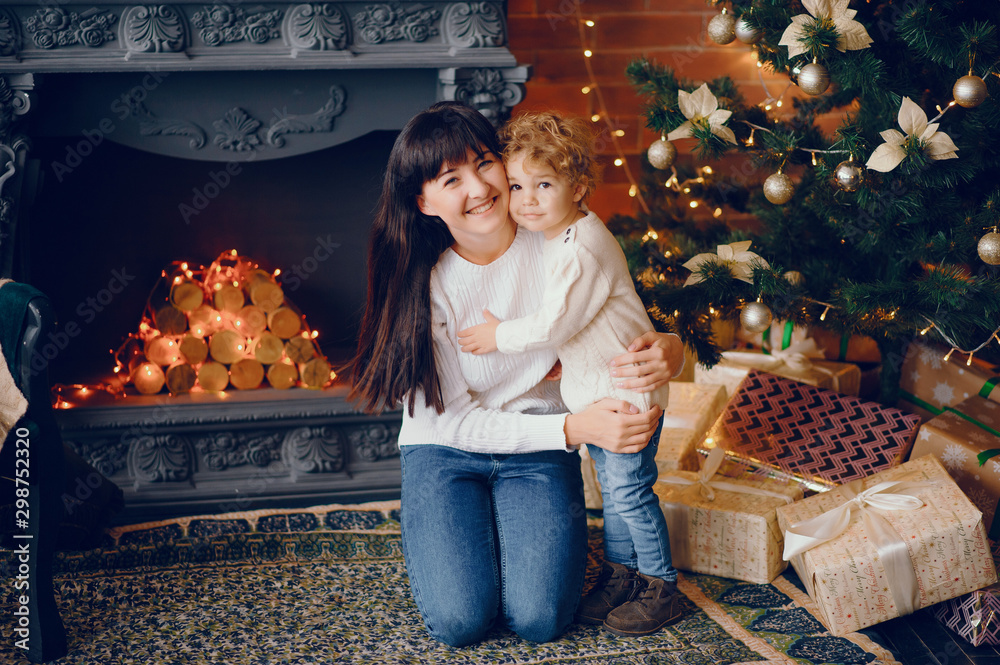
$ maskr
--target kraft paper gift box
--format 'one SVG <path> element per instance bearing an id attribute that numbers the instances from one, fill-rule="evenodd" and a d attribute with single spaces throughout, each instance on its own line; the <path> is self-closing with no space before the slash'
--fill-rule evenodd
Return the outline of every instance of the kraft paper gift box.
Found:
<path id="1" fill-rule="evenodd" d="M 711 448 L 720 447 L 727 451 L 727 462 L 719 471 L 725 475 L 744 478 L 748 474 L 794 478 L 807 492 L 819 491 L 896 466 L 907 458 L 920 422 L 919 417 L 894 408 L 790 380 L 767 373 L 751 370 L 699 447 L 700 454 L 707 454 Z"/>
<path id="2" fill-rule="evenodd" d="M 820 618 L 832 634 L 841 636 L 991 585 L 998 580 L 980 512 L 962 492 L 935 457 L 927 455 L 888 470 L 776 509 L 778 521 L 785 537 L 784 558 L 789 560 L 819 611 Z"/>
<path id="3" fill-rule="evenodd" d="M 941 413 L 945 407 L 954 406 L 970 397 L 977 396 L 1000 402 L 1000 367 L 975 358 L 968 365 L 968 356 L 953 352 L 946 361 L 950 347 L 930 344 L 912 344 L 903 361 L 900 380 L 900 407 L 918 414 L 927 420 Z"/>
<path id="4" fill-rule="evenodd" d="M 958 485 L 983 514 L 988 536 L 994 540 L 1000 540 L 1000 521 L 997 517 L 997 509 L 1000 498 L 1000 456 L 987 460 L 981 467 L 978 458 L 979 454 L 989 450 L 1000 450 L 1000 404 L 977 396 L 969 398 L 932 419 L 921 426 L 910 456 L 916 457 L 928 454 L 934 455 L 945 467 Z"/>
<path id="5" fill-rule="evenodd" d="M 714 384 L 677 382 L 670 382 L 670 401 L 665 411 L 663 426 L 655 459 L 659 473 L 675 470 L 697 471 L 701 462 L 696 448 L 727 403 L 728 395 L 724 386 Z"/>
<path id="6" fill-rule="evenodd" d="M 664 416 L 663 426 L 655 459 L 659 474 L 673 470 L 698 470 L 700 459 L 696 448 L 726 404 L 727 394 L 724 386 L 672 381 L 670 385 L 669 400 Z M 603 504 L 600 487 L 592 459 L 584 445 L 581 450 L 586 508 L 601 509 Z"/>
<path id="7" fill-rule="evenodd" d="M 817 326 L 802 326 L 786 320 L 776 321 L 763 333 L 750 333 L 741 328 L 737 332 L 737 339 L 742 343 L 757 348 L 765 348 L 769 350 L 782 350 L 793 344 L 809 338 L 814 339 L 824 358 L 832 361 L 852 363 L 881 362 L 881 355 L 875 340 L 868 336 L 839 333 Z"/>
<path id="8" fill-rule="evenodd" d="M 722 449 L 715 449 L 700 472 L 672 471 L 662 475 L 654 487 L 668 525 L 672 562 L 678 569 L 741 580 L 757 584 L 769 583 L 788 566 L 782 559 L 783 537 L 777 523 L 775 508 L 802 498 L 802 489 L 796 485 L 770 480 L 743 480 L 714 475 L 714 471 L 722 460 Z"/>
<path id="9" fill-rule="evenodd" d="M 720 362 L 708 370 L 699 364 L 695 369 L 695 381 L 699 383 L 711 383 L 725 385 L 730 394 L 734 393 L 751 368 L 764 371 L 796 381 L 850 395 L 858 395 L 861 383 L 861 370 L 857 365 L 824 360 L 812 339 L 793 344 L 783 351 L 774 351 L 769 355 L 761 352 L 745 351 L 724 351 Z"/>

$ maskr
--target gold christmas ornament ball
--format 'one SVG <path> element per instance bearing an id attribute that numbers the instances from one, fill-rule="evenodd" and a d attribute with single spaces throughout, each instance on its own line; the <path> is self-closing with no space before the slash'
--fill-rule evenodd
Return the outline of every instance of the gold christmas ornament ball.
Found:
<path id="1" fill-rule="evenodd" d="M 846 160 L 836 166 L 834 173 L 834 178 L 838 186 L 842 191 L 849 192 L 854 192 L 859 189 L 863 181 L 863 172 L 861 168 L 852 161 Z"/>
<path id="2" fill-rule="evenodd" d="M 772 312 L 767 306 L 759 302 L 746 303 L 741 312 L 740 321 L 743 328 L 752 333 L 759 333 L 766 330 L 770 327 L 772 320 Z"/>
<path id="3" fill-rule="evenodd" d="M 715 16 L 710 20 L 707 28 L 709 37 L 718 44 L 725 45 L 734 41 L 736 37 L 735 31 L 736 25 L 736 21 L 734 17 L 727 13 L 722 13 Z"/>
<path id="4" fill-rule="evenodd" d="M 778 205 L 782 205 L 791 199 L 794 194 L 794 183 L 788 176 L 780 172 L 777 172 L 766 179 L 763 185 L 763 191 L 766 198 L 772 203 Z"/>
<path id="5" fill-rule="evenodd" d="M 658 169 L 664 170 L 670 168 L 673 164 L 676 158 L 677 152 L 675 147 L 672 143 L 661 138 L 653 142 L 650 146 L 647 152 L 647 156 L 651 165 Z"/>
<path id="6" fill-rule="evenodd" d="M 742 16 L 736 23 L 734 31 L 737 39 L 746 44 L 753 44 L 760 40 L 761 34 L 759 30 L 747 23 Z"/>
<path id="7" fill-rule="evenodd" d="M 783 277 L 787 282 L 793 286 L 799 286 L 804 285 L 805 279 L 802 273 L 798 271 L 790 270 L 783 273 Z"/>
<path id="8" fill-rule="evenodd" d="M 830 78 L 829 73 L 823 65 L 816 63 L 810 63 L 802 67 L 798 76 L 798 86 L 805 92 L 810 95 L 819 95 L 826 91 L 830 85 Z"/>
<path id="9" fill-rule="evenodd" d="M 977 76 L 971 74 L 962 77 L 957 80 L 953 87 L 953 95 L 957 104 L 966 108 L 974 108 L 981 104 L 985 99 L 987 95 L 987 90 L 986 85 L 983 79 Z"/>
<path id="10" fill-rule="evenodd" d="M 994 232 L 989 232 L 980 239 L 977 248 L 980 258 L 986 263 L 992 265 L 1000 265 L 1000 233 Z"/>

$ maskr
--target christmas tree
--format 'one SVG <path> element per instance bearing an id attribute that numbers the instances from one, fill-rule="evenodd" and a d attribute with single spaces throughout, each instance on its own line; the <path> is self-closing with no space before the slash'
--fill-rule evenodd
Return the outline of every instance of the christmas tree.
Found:
<path id="1" fill-rule="evenodd" d="M 738 39 L 755 52 L 760 67 L 786 75 L 802 92 L 791 112 L 769 103 L 752 105 L 726 76 L 703 84 L 678 78 L 671 69 L 648 60 L 634 60 L 625 73 L 647 101 L 647 125 L 662 137 L 650 146 L 642 190 L 649 212 L 608 220 L 624 247 L 641 295 L 659 326 L 678 332 L 706 366 L 718 362 L 721 349 L 713 335 L 714 320 L 740 321 L 746 330 L 764 332 L 774 319 L 822 327 L 841 335 L 868 335 L 877 342 L 881 356 L 880 402 L 895 404 L 902 360 L 912 340 L 938 339 L 955 353 L 985 356 L 999 352 L 1000 265 L 1000 103 L 1000 2 L 977 0 L 853 0 L 736 0 L 716 3 L 721 12 L 709 23 L 709 36 L 721 45 Z M 706 162 L 730 153 L 743 153 L 755 168 L 726 177 L 709 166 L 681 169 L 675 162 L 677 141 L 691 141 L 696 158 Z M 823 133 L 816 120 L 832 111 L 843 115 L 834 133 Z M 734 213 L 749 213 L 754 224 L 730 225 L 724 221 Z M 700 205 L 716 214 L 706 219 L 694 218 L 690 205 Z"/>

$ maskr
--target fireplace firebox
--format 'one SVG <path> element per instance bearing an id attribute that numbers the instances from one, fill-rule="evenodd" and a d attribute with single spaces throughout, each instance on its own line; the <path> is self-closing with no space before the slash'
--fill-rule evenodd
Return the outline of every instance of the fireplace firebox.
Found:
<path id="1" fill-rule="evenodd" d="M 388 152 L 399 129 L 413 114 L 439 99 L 465 100 L 498 124 L 521 99 L 530 68 L 519 65 L 508 49 L 504 1 L 467 2 L 209 3 L 184 0 L 166 5 L 55 0 L 0 5 L 0 275 L 31 283 L 51 297 L 61 323 L 37 360 L 57 384 L 80 387 L 78 399 L 56 413 L 66 443 L 126 492 L 126 509 L 118 521 L 321 502 L 372 500 L 399 496 L 398 412 L 375 416 L 358 413 L 346 399 L 349 386 L 340 378 L 324 390 L 266 388 L 92 400 L 82 388 L 101 381 L 114 364 L 109 353 L 133 330 L 162 267 L 178 259 L 207 265 L 219 252 L 234 249 L 281 273 L 284 292 L 320 333 L 319 346 L 336 369 L 352 348 L 365 290 L 364 256 L 370 222 Z"/>

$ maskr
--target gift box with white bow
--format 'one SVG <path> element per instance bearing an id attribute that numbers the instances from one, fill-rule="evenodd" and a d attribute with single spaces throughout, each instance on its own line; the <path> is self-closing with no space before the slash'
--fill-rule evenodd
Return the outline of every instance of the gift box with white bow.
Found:
<path id="1" fill-rule="evenodd" d="M 672 471 L 662 475 L 654 486 L 668 525 L 673 565 L 678 569 L 757 583 L 769 583 L 788 566 L 781 558 L 783 537 L 777 522 L 775 510 L 777 506 L 786 505 L 802 497 L 802 489 L 796 485 L 772 480 L 742 480 L 716 475 L 715 471 L 723 459 L 723 450 L 716 449 L 706 460 L 700 472 Z"/>
<path id="2" fill-rule="evenodd" d="M 806 384 L 828 389 L 847 395 L 858 395 L 861 383 L 861 370 L 857 365 L 830 361 L 823 358 L 823 354 L 811 337 L 800 341 L 794 342 L 785 349 L 772 351 L 769 355 L 761 352 L 747 351 L 724 351 L 720 362 L 708 370 L 700 365 L 695 367 L 695 383 L 726 385 L 729 394 L 733 394 L 751 369 L 763 371 Z"/>
<path id="3" fill-rule="evenodd" d="M 822 621 L 832 634 L 841 636 L 993 584 L 997 576 L 980 511 L 967 498 L 936 459 L 929 454 L 864 479 L 860 479 L 777 509 L 777 518 L 784 535 L 784 559 L 790 561 L 818 609 Z"/>

